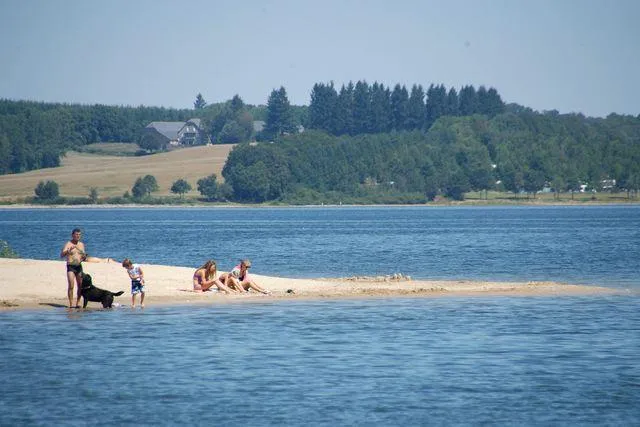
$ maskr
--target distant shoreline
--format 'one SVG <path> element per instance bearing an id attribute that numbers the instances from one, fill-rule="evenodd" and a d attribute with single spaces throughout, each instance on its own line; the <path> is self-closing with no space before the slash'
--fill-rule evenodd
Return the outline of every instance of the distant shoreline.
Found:
<path id="1" fill-rule="evenodd" d="M 556 201 L 528 200 L 524 199 L 520 201 L 507 201 L 491 202 L 472 200 L 457 202 L 437 202 L 421 204 L 310 204 L 306 205 L 290 204 L 248 204 L 232 203 L 210 204 L 101 204 L 61 205 L 23 204 L 22 203 L 8 204 L 0 204 L 0 209 L 6 208 L 11 209 L 116 209 L 154 208 L 171 209 L 206 208 L 316 208 L 326 207 L 331 208 L 350 207 L 458 207 L 529 206 L 615 206 L 640 205 L 640 199 L 625 201 Z"/>

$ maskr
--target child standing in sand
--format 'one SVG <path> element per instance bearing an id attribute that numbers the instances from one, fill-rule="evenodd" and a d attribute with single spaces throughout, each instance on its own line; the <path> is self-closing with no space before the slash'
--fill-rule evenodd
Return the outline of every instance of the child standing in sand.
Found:
<path id="1" fill-rule="evenodd" d="M 126 269 L 131 281 L 132 308 L 135 308 L 136 300 L 136 296 L 138 293 L 141 295 L 140 300 L 140 307 L 143 308 L 144 306 L 144 299 L 145 295 L 144 284 L 144 274 L 139 264 L 134 264 L 130 259 L 126 258 L 122 261 L 122 266 Z"/>

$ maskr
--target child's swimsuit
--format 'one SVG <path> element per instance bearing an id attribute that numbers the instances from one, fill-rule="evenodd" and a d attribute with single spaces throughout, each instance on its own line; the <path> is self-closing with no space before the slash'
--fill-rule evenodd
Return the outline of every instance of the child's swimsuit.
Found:
<path id="1" fill-rule="evenodd" d="M 144 292 L 144 285 L 142 281 L 142 279 L 138 278 L 134 279 L 131 279 L 131 291 L 132 295 L 139 293 Z M 138 264 L 133 264 L 131 268 L 127 270 L 130 275 L 132 274 L 135 275 L 140 275 L 140 268 Z"/>

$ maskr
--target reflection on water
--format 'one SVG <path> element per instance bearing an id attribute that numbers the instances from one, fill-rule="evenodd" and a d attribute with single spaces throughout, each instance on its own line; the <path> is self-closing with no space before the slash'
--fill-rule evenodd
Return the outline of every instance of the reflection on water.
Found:
<path id="1" fill-rule="evenodd" d="M 342 425 L 365 424 L 394 425 L 454 424 L 581 425 L 637 425 L 640 421 L 640 365 L 636 362 L 640 347 L 640 299 L 636 296 L 591 297 L 469 298 L 409 299 L 297 302 L 164 308 L 100 310 L 68 314 L 63 308 L 38 312 L 0 313 L 0 376 L 10 380 L 2 382 L 0 397 L 0 425 L 42 424 L 172 424 L 291 425 L 309 424 Z"/>

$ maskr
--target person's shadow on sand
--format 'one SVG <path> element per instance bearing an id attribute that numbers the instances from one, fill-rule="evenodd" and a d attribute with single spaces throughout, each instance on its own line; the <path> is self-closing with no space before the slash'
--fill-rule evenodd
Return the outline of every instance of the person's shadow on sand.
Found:
<path id="1" fill-rule="evenodd" d="M 67 308 L 67 305 L 55 303 L 39 303 L 39 305 L 45 306 L 49 306 L 57 308 Z"/>

